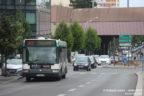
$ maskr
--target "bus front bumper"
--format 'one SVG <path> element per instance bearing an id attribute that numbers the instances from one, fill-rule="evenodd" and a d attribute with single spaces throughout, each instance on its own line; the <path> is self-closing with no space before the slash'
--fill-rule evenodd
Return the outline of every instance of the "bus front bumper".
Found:
<path id="1" fill-rule="evenodd" d="M 34 77 L 32 78 L 39 77 L 58 77 L 60 75 L 60 71 L 58 70 L 46 69 L 48 70 L 40 69 L 31 69 L 27 70 L 23 70 L 22 75 L 24 77 Z"/>

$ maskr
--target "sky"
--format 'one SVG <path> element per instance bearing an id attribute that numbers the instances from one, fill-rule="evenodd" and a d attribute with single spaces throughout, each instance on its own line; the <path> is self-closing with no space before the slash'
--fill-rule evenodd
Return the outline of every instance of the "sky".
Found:
<path id="1" fill-rule="evenodd" d="M 129 0 L 129 6 L 132 7 L 144 7 L 144 0 Z M 127 0 L 120 0 L 120 6 L 123 7 L 127 7 Z"/>

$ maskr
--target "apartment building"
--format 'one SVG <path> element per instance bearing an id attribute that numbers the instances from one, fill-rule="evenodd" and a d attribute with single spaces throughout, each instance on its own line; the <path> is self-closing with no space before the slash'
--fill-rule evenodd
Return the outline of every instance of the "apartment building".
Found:
<path id="1" fill-rule="evenodd" d="M 96 1 L 98 5 L 97 4 L 97 8 L 113 8 L 120 7 L 120 0 L 94 0 Z"/>

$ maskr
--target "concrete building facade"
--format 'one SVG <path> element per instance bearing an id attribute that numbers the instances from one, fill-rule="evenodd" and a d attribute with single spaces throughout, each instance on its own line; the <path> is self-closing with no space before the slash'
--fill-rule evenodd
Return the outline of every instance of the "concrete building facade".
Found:
<path id="1" fill-rule="evenodd" d="M 29 23 L 30 23 L 32 31 L 32 38 L 34 38 L 38 36 L 47 36 L 51 35 L 50 26 L 50 13 L 51 9 L 50 11 L 51 6 L 50 8 L 51 3 L 50 0 L 0 0 L 0 15 L 4 12 L 8 15 L 16 15 L 17 11 L 17 10 L 21 10 L 24 16 Z"/>

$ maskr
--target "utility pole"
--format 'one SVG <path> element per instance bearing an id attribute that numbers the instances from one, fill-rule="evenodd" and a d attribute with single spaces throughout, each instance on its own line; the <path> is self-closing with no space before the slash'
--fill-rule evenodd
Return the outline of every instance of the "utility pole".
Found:
<path id="1" fill-rule="evenodd" d="M 96 1 L 92 0 L 91 3 L 92 1 L 92 8 L 94 8 L 94 2 Z"/>
<path id="2" fill-rule="evenodd" d="M 127 8 L 129 8 L 129 0 L 127 0 Z"/>
<path id="3" fill-rule="evenodd" d="M 113 49 L 114 53 L 113 51 L 114 61 L 114 66 L 115 64 L 115 51 L 116 47 L 115 40 L 116 42 L 115 37 L 114 35 L 113 39 L 114 47 L 114 51 Z"/>

